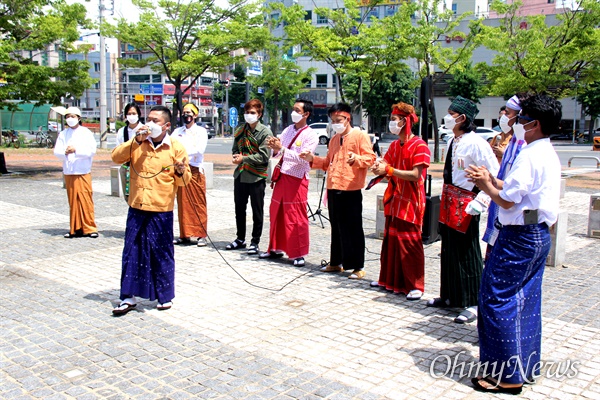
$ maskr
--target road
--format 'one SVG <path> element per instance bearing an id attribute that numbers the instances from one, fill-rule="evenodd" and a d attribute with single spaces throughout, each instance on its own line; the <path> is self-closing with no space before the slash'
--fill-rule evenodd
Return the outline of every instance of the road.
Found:
<path id="1" fill-rule="evenodd" d="M 569 159 L 576 156 L 595 157 L 600 158 L 600 152 L 591 151 L 591 144 L 579 145 L 573 145 L 557 142 L 553 142 L 556 151 L 563 167 L 567 167 Z M 231 150 L 232 138 L 214 138 L 209 140 L 206 153 L 211 154 L 229 154 Z M 596 167 L 595 161 L 589 159 L 573 160 L 571 167 Z M 321 155 L 325 155 L 327 151 L 327 146 L 323 145 L 319 145 L 315 152 Z M 391 142 L 385 141 L 380 143 L 381 150 L 385 153 Z M 441 144 L 440 149 L 446 149 L 446 144 Z M 433 142 L 429 146 L 433 154 Z"/>

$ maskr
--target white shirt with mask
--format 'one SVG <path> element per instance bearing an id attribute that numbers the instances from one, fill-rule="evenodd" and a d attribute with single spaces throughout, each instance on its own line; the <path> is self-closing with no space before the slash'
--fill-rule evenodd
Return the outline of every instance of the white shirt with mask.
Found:
<path id="1" fill-rule="evenodd" d="M 208 134 L 206 129 L 195 124 L 194 123 L 189 130 L 185 125 L 174 130 L 171 136 L 179 141 L 185 148 L 189 158 L 189 164 L 200 169 L 200 172 L 203 173 L 203 162 L 204 154 L 208 141 Z"/>
<path id="2" fill-rule="evenodd" d="M 492 175 L 496 176 L 499 169 L 499 165 L 497 159 L 492 150 L 490 145 L 482 138 L 474 132 L 466 132 L 459 137 L 451 139 L 448 149 L 452 143 L 452 181 L 453 185 L 472 191 L 475 185 L 468 180 L 464 169 L 470 165 L 485 166 Z"/>
<path id="3" fill-rule="evenodd" d="M 96 153 L 97 145 L 93 133 L 87 128 L 80 125 L 75 129 L 68 127 L 59 134 L 54 150 L 54 155 L 63 160 L 63 173 L 66 175 L 84 175 L 91 172 L 92 161 L 93 157 Z M 75 148 L 75 152 L 65 155 L 65 152 L 68 146 Z"/>
<path id="4" fill-rule="evenodd" d="M 124 137 L 124 132 L 126 128 L 128 131 L 128 136 L 129 140 L 130 140 L 135 137 L 137 130 L 144 124 L 138 123 L 135 128 L 131 128 L 127 125 L 118 130 L 117 134 L 116 139 L 117 146 L 125 142 Z"/>
<path id="5" fill-rule="evenodd" d="M 503 189 L 498 193 L 502 199 L 515 203 L 512 208 L 506 209 L 500 207 L 498 215 L 499 222 L 504 225 L 524 225 L 523 210 L 538 210 L 538 223 L 546 223 L 549 227 L 556 222 L 559 210 L 561 167 L 560 161 L 548 137 L 534 141 L 522 149 L 504 180 Z"/>

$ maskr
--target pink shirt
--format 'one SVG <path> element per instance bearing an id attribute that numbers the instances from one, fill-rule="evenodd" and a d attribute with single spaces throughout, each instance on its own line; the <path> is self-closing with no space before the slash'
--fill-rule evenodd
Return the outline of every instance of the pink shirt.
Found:
<path id="1" fill-rule="evenodd" d="M 310 166 L 309 162 L 300 158 L 299 155 L 302 151 L 307 151 L 314 152 L 318 142 L 318 138 L 316 134 L 310 127 L 306 127 L 294 141 L 290 149 L 288 147 L 298 132 L 293 123 L 281 133 L 280 138 L 283 148 L 279 153 L 272 154 L 277 157 L 283 150 L 283 161 L 281 169 L 281 173 L 300 178 L 309 178 Z"/>

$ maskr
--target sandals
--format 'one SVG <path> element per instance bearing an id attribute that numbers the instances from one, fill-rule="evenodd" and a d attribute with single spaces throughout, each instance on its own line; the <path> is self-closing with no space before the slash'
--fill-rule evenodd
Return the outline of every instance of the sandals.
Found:
<path id="1" fill-rule="evenodd" d="M 406 295 L 406 299 L 410 301 L 420 300 L 423 295 L 423 292 L 419 290 L 415 289 L 413 290 L 412 290 Z"/>
<path id="2" fill-rule="evenodd" d="M 298 267 L 306 265 L 305 264 L 305 259 L 302 257 L 294 259 L 293 264 L 293 265 Z"/>
<path id="3" fill-rule="evenodd" d="M 113 315 L 118 316 L 124 315 L 126 314 L 133 309 L 136 308 L 137 304 L 128 302 L 126 301 L 130 299 L 125 299 L 127 300 L 121 301 L 120 305 L 112 310 Z"/>
<path id="4" fill-rule="evenodd" d="M 425 304 L 429 307 L 433 307 L 442 308 L 449 307 L 449 306 L 448 302 L 440 298 L 433 298 L 435 299 L 431 299 Z"/>
<path id="5" fill-rule="evenodd" d="M 481 392 L 496 393 L 503 393 L 507 394 L 516 395 L 521 394 L 523 386 L 511 387 L 506 387 L 500 386 L 500 383 L 494 380 L 489 377 L 478 377 L 476 378 L 472 378 L 471 381 L 474 385 L 474 389 Z M 485 386 L 480 383 L 485 382 L 492 386 Z"/>
<path id="6" fill-rule="evenodd" d="M 454 320 L 455 323 L 463 324 L 472 322 L 476 320 L 477 320 L 477 314 L 472 312 L 467 309 L 464 309 Z"/>
<path id="7" fill-rule="evenodd" d="M 250 255 L 255 255 L 259 253 L 259 249 L 257 244 L 253 243 L 251 243 L 249 247 L 248 245 L 247 254 Z"/>
<path id="8" fill-rule="evenodd" d="M 341 265 L 334 266 L 332 265 L 328 262 L 324 260 L 321 261 L 321 266 L 320 271 L 323 272 L 343 272 L 343 266 Z"/>
<path id="9" fill-rule="evenodd" d="M 187 244 L 191 243 L 191 240 L 188 238 L 177 238 L 173 240 L 173 244 L 176 245 L 180 245 Z"/>
<path id="10" fill-rule="evenodd" d="M 98 238 L 99 236 L 98 232 L 93 232 L 88 234 L 84 234 L 79 231 L 77 233 L 71 234 L 70 232 L 64 235 L 63 237 L 69 239 L 74 238 L 81 237 Z"/>
<path id="11" fill-rule="evenodd" d="M 359 270 L 355 269 L 352 273 L 348 278 L 349 279 L 354 279 L 356 280 L 361 279 L 366 275 L 365 271 L 361 269 Z"/>
<path id="12" fill-rule="evenodd" d="M 167 310 L 171 308 L 172 306 L 172 302 L 167 302 L 163 303 L 158 303 L 157 306 L 157 310 Z"/>
<path id="13" fill-rule="evenodd" d="M 235 240 L 226 246 L 225 250 L 230 250 L 241 249 L 246 248 L 246 244 L 244 240 L 237 239 Z"/>
<path id="14" fill-rule="evenodd" d="M 91 233 L 84 235 L 85 237 L 94 238 L 98 238 L 99 235 L 98 232 L 95 232 Z"/>
<path id="15" fill-rule="evenodd" d="M 281 258 L 284 256 L 284 252 L 268 251 L 266 252 L 260 253 L 259 256 L 260 259 L 276 259 Z"/>

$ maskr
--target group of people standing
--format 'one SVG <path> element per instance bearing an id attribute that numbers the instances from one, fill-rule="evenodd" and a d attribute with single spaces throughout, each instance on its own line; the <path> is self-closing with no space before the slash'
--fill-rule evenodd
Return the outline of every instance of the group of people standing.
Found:
<path id="1" fill-rule="evenodd" d="M 518 94 L 509 99 L 500 121 L 501 134 L 490 144 L 474 133 L 477 104 L 457 95 L 444 118 L 445 127 L 453 129 L 454 137 L 449 143 L 443 173 L 440 293 L 425 305 L 462 309 L 453 321 L 463 324 L 477 320 L 481 361 L 490 367 L 502 362 L 508 367 L 495 376 L 491 370 L 472 380 L 477 391 L 521 393 L 523 382 L 532 380 L 539 372 L 541 341 L 541 283 L 547 254 L 550 249 L 549 227 L 557 221 L 561 165 L 548 139 L 562 117 L 562 104 L 547 96 Z M 366 189 L 387 178 L 387 185 L 383 198 L 385 221 L 379 278 L 370 285 L 406 295 L 407 300 L 419 300 L 424 294 L 424 253 L 421 234 L 426 202 L 424 185 L 431 154 L 425 141 L 413 134 L 413 125 L 419 121 L 413 106 L 402 102 L 392 105 L 389 132 L 398 136 L 381 159 L 375 157 L 369 135 L 351 125 L 351 106 L 339 102 L 327 111 L 335 134 L 330 140 L 327 155 L 320 157 L 314 154 L 319 139 L 306 123 L 314 108 L 311 101 L 298 98 L 293 106 L 292 123 L 278 138 L 260 120 L 264 111 L 263 104 L 255 98 L 244 105 L 244 122 L 235 129 L 232 148 L 236 237 L 225 249 L 241 249 L 265 259 L 288 256 L 295 266 L 303 266 L 310 247 L 307 208 L 309 170 L 320 169 L 326 172 L 326 197 L 331 225 L 330 260 L 320 268 L 322 272 L 350 271 L 349 279 L 363 279 L 365 239 L 362 223 L 362 192 L 369 169 L 375 176 Z M 172 114 L 166 107 L 154 106 L 142 126 L 138 105 L 130 104 L 124 110 L 129 125 L 119 132 L 118 145 L 111 154 L 114 162 L 123 165 L 123 173 L 129 177 L 127 198 L 129 206 L 122 265 L 120 304 L 112 312 L 121 316 L 136 307 L 136 296 L 158 301 L 157 309 L 170 309 L 174 295 L 174 244 L 188 243 L 196 236 L 198 246 L 206 246 L 206 185 L 202 165 L 208 134 L 194 122 L 199 110 L 190 103 L 183 108 L 184 125 L 168 135 Z M 65 237 L 98 236 L 93 217 L 90 170 L 96 146 L 90 131 L 80 126 L 81 114 L 75 107 L 66 110 L 68 128 L 60 133 L 54 153 L 62 159 L 71 214 L 71 229 Z M 272 176 L 273 193 L 270 206 L 270 235 L 266 252 L 258 250 L 264 223 L 264 200 L 269 163 L 270 157 L 279 160 Z M 487 210 L 488 220 L 483 240 L 488 244 L 484 259 L 480 251 L 479 218 Z M 250 244 L 246 244 L 246 208 L 250 199 L 253 220 Z M 177 197 L 180 227 L 180 237 L 173 239 L 173 207 Z"/>

